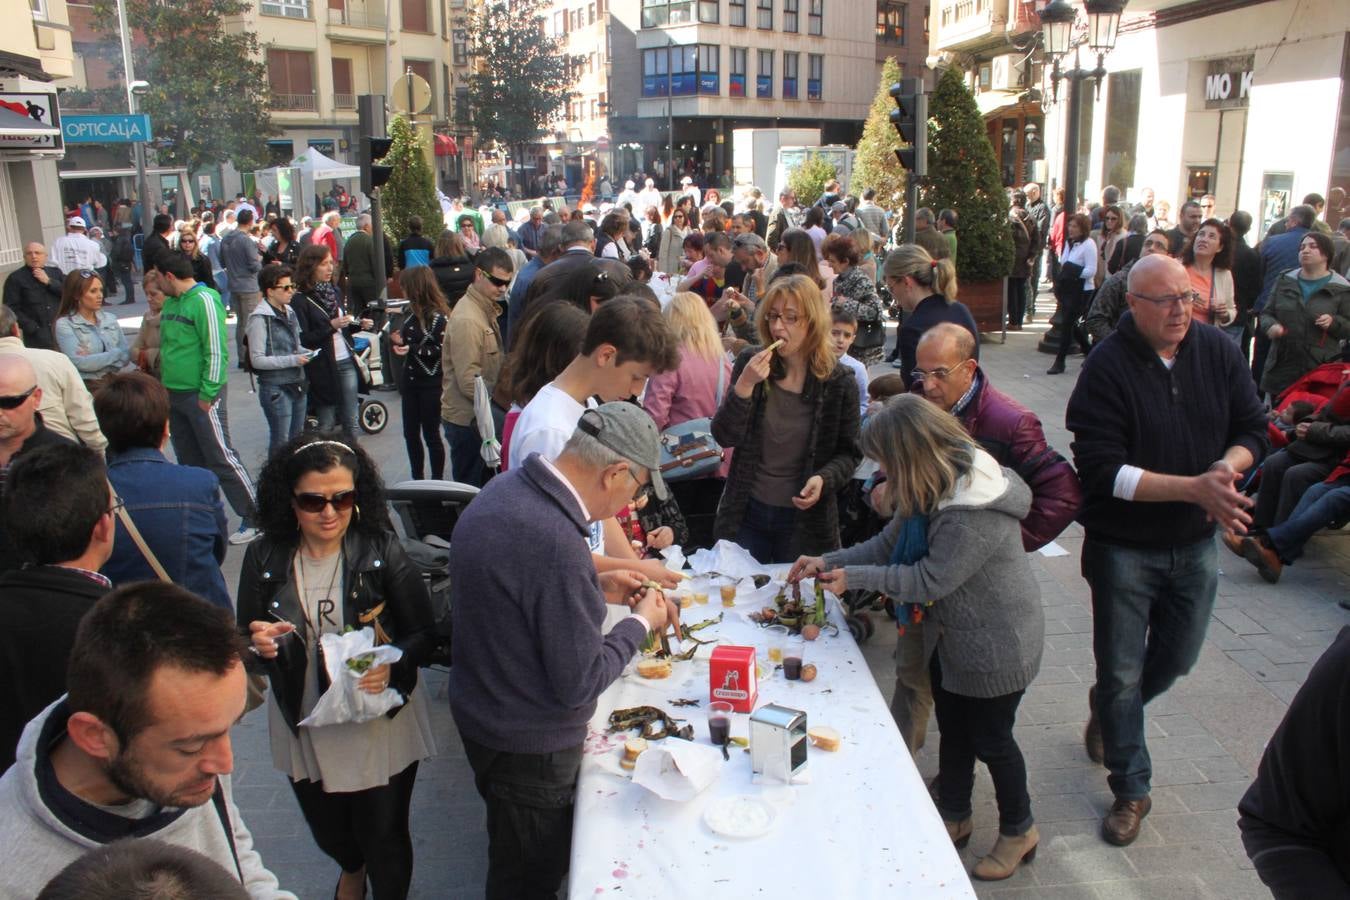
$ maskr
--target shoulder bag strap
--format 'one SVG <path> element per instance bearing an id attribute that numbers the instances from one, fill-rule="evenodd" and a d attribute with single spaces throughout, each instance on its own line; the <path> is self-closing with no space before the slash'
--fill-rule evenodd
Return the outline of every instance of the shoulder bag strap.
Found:
<path id="1" fill-rule="evenodd" d="M 145 541 L 124 505 L 119 505 L 116 512 L 119 519 L 135 544 L 159 580 L 165 582 L 172 582 L 172 580 Z M 109 487 L 115 497 L 116 490 L 109 481 Z"/>
<path id="2" fill-rule="evenodd" d="M 225 834 L 240 883 L 245 883 L 233 833 L 232 825 L 223 791 L 223 786 L 217 777 L 215 790 L 212 796 L 212 801 Z"/>

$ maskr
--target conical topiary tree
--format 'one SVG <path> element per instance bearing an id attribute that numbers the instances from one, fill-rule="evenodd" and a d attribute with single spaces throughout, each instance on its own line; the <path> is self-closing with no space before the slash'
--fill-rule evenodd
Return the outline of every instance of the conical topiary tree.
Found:
<path id="1" fill-rule="evenodd" d="M 891 212 L 899 212 L 903 205 L 906 174 L 893 153 L 899 145 L 900 139 L 889 119 L 890 112 L 895 106 L 889 92 L 890 86 L 901 78 L 901 68 L 894 57 L 888 57 L 884 63 L 880 83 L 863 130 L 862 136 L 856 148 L 849 189 L 850 194 L 861 196 L 867 188 L 876 189 L 875 203 Z"/>
<path id="2" fill-rule="evenodd" d="M 388 132 L 392 142 L 389 152 L 382 162 L 393 170 L 388 181 L 381 190 L 383 229 L 391 241 L 396 244 L 409 233 L 407 223 L 412 216 L 419 216 L 423 219 L 425 232 L 434 240 L 443 228 L 443 215 L 436 197 L 434 178 L 423 151 L 419 134 L 412 128 L 404 116 L 398 115 L 390 121 Z"/>
<path id="3" fill-rule="evenodd" d="M 928 173 L 920 194 L 922 203 L 937 212 L 946 207 L 957 211 L 957 272 L 959 281 L 990 281 L 1006 277 L 1011 271 L 1014 252 L 1008 221 L 1007 199 L 994 153 L 987 136 L 985 124 L 959 70 L 950 67 L 943 72 L 929 101 Z"/>

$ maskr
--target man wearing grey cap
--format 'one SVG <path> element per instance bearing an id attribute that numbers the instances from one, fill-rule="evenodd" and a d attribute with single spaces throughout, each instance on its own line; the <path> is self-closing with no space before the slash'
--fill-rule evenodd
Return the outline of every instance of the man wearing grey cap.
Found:
<path id="1" fill-rule="evenodd" d="M 669 495 L 660 474 L 660 435 L 648 413 L 629 402 L 611 402 L 583 412 L 574 433 L 553 462 L 536 453 L 489 482 L 456 524 L 450 557 L 450 577 L 457 587 L 452 613 L 451 708 L 488 815 L 489 860 L 486 893 L 487 898 L 550 897 L 557 891 L 569 862 L 574 794 L 587 728 L 599 695 L 618 677 L 649 633 L 665 631 L 668 620 L 678 626 L 678 608 L 657 591 L 644 588 L 642 575 L 626 570 L 597 573 L 585 539 L 590 522 L 612 517 L 649 489 L 661 500 Z M 605 636 L 600 633 L 607 603 L 627 605 L 632 611 Z"/>
<path id="2" fill-rule="evenodd" d="M 849 211 L 848 204 L 841 199 L 831 204 L 829 208 L 830 215 L 833 222 L 833 234 L 850 234 L 862 226 L 857 217 Z"/>

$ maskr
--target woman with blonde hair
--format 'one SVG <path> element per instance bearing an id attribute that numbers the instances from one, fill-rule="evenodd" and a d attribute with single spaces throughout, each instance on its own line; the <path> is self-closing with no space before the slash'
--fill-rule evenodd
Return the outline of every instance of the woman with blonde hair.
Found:
<path id="1" fill-rule="evenodd" d="M 199 247 L 197 231 L 186 223 L 179 231 L 177 251 L 189 259 L 191 263 L 195 280 L 214 290 L 216 285 L 213 275 L 211 262 L 208 257 Z"/>
<path id="2" fill-rule="evenodd" d="M 915 244 L 904 244 L 887 254 L 883 267 L 884 283 L 894 299 L 905 311 L 904 321 L 897 336 L 898 366 L 907 389 L 912 383 L 918 342 L 923 333 L 940 322 L 951 322 L 966 328 L 975 336 L 977 362 L 979 331 L 970 310 L 956 299 L 958 288 L 954 264 L 949 258 L 934 260 L 924 248 Z"/>
<path id="3" fill-rule="evenodd" d="M 937 627 L 924 627 L 924 643 L 941 737 L 936 803 L 955 846 L 964 847 L 972 834 L 972 797 L 976 759 L 985 762 L 994 783 L 999 814 L 999 836 L 991 852 L 977 862 L 971 874 L 979 880 L 1002 880 L 1012 875 L 1022 861 L 1034 858 L 1039 836 L 1032 817 L 1025 763 L 1013 731 L 1018 704 L 1039 670 L 1044 639 L 1044 622 L 1039 589 L 1023 548 L 1019 521 L 1030 511 L 1031 491 L 1013 471 L 1002 467 L 971 438 L 956 418 L 915 394 L 898 395 L 870 419 L 862 438 L 863 450 L 885 476 L 883 501 L 894 513 L 881 534 L 857 546 L 795 561 L 787 580 L 816 576 L 836 594 L 855 588 L 880 592 L 899 601 L 921 603 Z"/>
<path id="4" fill-rule="evenodd" d="M 731 386 L 731 365 L 723 348 L 717 324 L 704 299 L 694 292 L 678 292 L 664 310 L 664 316 L 679 345 L 680 365 L 675 369 L 650 376 L 642 403 L 660 430 L 695 420 L 712 418 Z M 689 548 L 711 547 L 714 519 L 726 472 L 724 466 L 715 476 L 671 482 L 670 487 L 690 529 Z"/>
<path id="5" fill-rule="evenodd" d="M 732 385 L 712 422 L 712 434 L 723 448 L 736 448 L 717 514 L 714 536 L 736 541 L 762 563 L 787 562 L 804 553 L 820 553 L 838 547 L 839 524 L 836 496 L 859 464 L 859 403 L 856 380 L 850 370 L 837 359 L 830 339 L 831 313 L 816 283 L 802 274 L 774 280 L 761 300 L 755 317 L 760 344 L 741 352 L 733 368 Z"/>

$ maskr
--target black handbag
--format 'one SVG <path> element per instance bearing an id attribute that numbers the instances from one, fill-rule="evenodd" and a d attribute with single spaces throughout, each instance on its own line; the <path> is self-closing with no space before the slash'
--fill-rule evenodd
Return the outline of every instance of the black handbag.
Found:
<path id="1" fill-rule="evenodd" d="M 858 321 L 857 326 L 858 330 L 852 346 L 855 350 L 868 350 L 883 346 L 885 342 L 885 331 L 883 322 L 879 319 L 870 321 Z"/>

